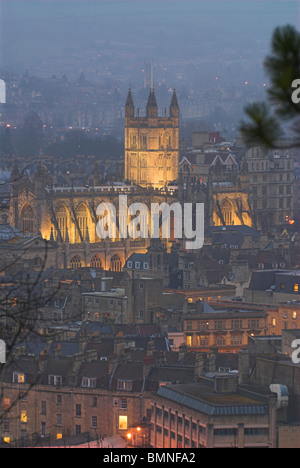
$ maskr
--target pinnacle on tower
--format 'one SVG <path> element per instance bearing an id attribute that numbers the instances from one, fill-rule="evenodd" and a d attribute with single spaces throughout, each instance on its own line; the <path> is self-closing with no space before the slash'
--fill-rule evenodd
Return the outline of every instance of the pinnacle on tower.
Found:
<path id="1" fill-rule="evenodd" d="M 170 106 L 170 116 L 173 117 L 179 117 L 179 107 L 176 92 L 176 91 L 174 88 Z"/>
<path id="2" fill-rule="evenodd" d="M 125 117 L 134 117 L 134 104 L 131 92 L 131 91 L 130 87 L 129 89 L 125 106 Z"/>
<path id="3" fill-rule="evenodd" d="M 151 86 L 146 109 L 146 113 L 147 117 L 154 117 L 154 118 L 158 116 L 158 109 L 154 90 Z"/>

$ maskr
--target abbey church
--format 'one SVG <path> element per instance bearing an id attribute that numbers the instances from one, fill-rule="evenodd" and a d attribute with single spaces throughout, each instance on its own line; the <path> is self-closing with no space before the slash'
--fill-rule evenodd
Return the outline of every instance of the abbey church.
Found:
<path id="1" fill-rule="evenodd" d="M 128 257 L 133 253 L 145 253 L 149 245 L 149 239 L 123 239 L 118 230 L 115 238 L 100 239 L 96 227 L 99 220 L 97 213 L 97 206 L 102 203 L 112 203 L 118 212 L 119 195 L 127 195 L 128 205 L 137 202 L 145 204 L 150 208 L 151 204 L 165 202 L 171 205 L 174 201 L 200 203 L 204 203 L 205 213 L 205 227 L 216 225 L 237 224 L 251 225 L 251 218 L 246 193 L 235 188 L 215 189 L 210 173 L 204 184 L 201 177 L 192 178 L 189 170 L 186 177 L 180 168 L 179 141 L 179 107 L 175 89 L 169 107 L 169 112 L 165 111 L 163 116 L 159 116 L 154 89 L 151 86 L 146 107 L 146 115 L 142 116 L 136 111 L 132 94 L 129 89 L 125 108 L 124 180 L 117 184 L 98 186 L 58 186 L 54 184 L 52 176 L 41 163 L 33 177 L 20 175 L 18 167 L 14 167 L 11 175 L 10 224 L 24 234 L 39 236 L 57 245 L 56 254 L 56 264 L 58 268 L 100 267 L 106 270 L 121 271 Z M 176 239 L 172 238 L 165 244 L 169 250 Z"/>

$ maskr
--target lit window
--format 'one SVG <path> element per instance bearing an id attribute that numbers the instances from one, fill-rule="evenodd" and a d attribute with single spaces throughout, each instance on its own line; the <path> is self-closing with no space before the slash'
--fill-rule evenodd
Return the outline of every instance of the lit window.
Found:
<path id="1" fill-rule="evenodd" d="M 26 411 L 22 411 L 21 413 L 20 420 L 22 423 L 27 423 L 27 413 Z"/>
<path id="2" fill-rule="evenodd" d="M 5 443 L 8 443 L 9 445 L 10 441 L 10 437 L 4 437 L 4 439 L 3 439 Z"/>
<path id="3" fill-rule="evenodd" d="M 58 439 L 56 440 L 62 439 L 62 434 L 61 433 L 57 433 L 56 439 Z"/>
<path id="4" fill-rule="evenodd" d="M 295 311 L 293 311 L 292 316 L 293 319 L 297 319 L 297 312 Z"/>
<path id="5" fill-rule="evenodd" d="M 119 418 L 119 429 L 122 430 L 127 430 L 127 416 L 124 416 L 120 415 Z"/>
<path id="6" fill-rule="evenodd" d="M 14 372 L 13 375 L 13 383 L 25 383 L 25 374 L 17 372 Z"/>
<path id="7" fill-rule="evenodd" d="M 299 290 L 299 285 L 300 284 L 296 283 L 294 285 L 294 292 L 298 292 Z"/>
<path id="8" fill-rule="evenodd" d="M 192 336 L 190 335 L 188 335 L 186 339 L 187 345 L 187 346 L 191 347 L 192 345 Z"/>
<path id="9" fill-rule="evenodd" d="M 10 398 L 4 398 L 3 401 L 3 408 L 4 410 L 8 410 L 10 407 Z"/>
<path id="10" fill-rule="evenodd" d="M 272 326 L 275 327 L 276 325 L 276 320 L 274 317 L 272 320 Z"/>

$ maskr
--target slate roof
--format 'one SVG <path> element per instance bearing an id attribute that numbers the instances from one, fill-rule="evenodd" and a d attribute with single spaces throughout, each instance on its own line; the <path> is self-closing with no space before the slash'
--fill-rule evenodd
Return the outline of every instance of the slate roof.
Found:
<path id="1" fill-rule="evenodd" d="M 130 363 L 118 363 L 113 373 L 110 384 L 110 389 L 117 391 L 118 389 L 118 380 L 132 381 L 132 389 L 129 391 L 136 392 L 140 392 L 143 388 L 144 383 L 143 372 L 143 363 L 138 363 L 134 362 L 134 363 L 128 362 Z"/>
<path id="2" fill-rule="evenodd" d="M 86 362 L 82 363 L 78 371 L 76 378 L 76 386 L 81 388 L 82 384 L 82 378 L 85 377 L 92 378 L 96 378 L 96 388 L 108 388 L 109 380 L 109 365 L 108 361 L 93 361 L 91 362 Z"/>

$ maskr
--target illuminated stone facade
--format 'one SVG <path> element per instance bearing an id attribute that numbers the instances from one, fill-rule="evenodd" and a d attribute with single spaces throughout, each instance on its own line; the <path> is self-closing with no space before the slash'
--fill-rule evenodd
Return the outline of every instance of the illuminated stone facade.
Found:
<path id="1" fill-rule="evenodd" d="M 149 245 L 149 239 L 134 239 L 120 235 L 118 227 L 115 236 L 102 239 L 98 236 L 96 228 L 99 218 L 96 213 L 98 205 L 105 203 L 114 204 L 117 221 L 119 216 L 119 195 L 127 195 L 127 207 L 133 203 L 144 203 L 151 214 L 151 203 L 166 203 L 170 205 L 174 202 L 187 203 L 204 203 L 205 213 L 205 226 L 252 224 L 246 192 L 236 191 L 235 187 L 215 187 L 210 173 L 205 184 L 200 180 L 192 181 L 189 174 L 185 179 L 182 172 L 178 173 L 179 159 L 179 108 L 175 89 L 170 103 L 169 116 L 159 117 L 154 91 L 151 87 L 147 105 L 146 117 L 135 116 L 135 110 L 130 89 L 125 106 L 125 181 L 114 185 L 100 186 L 95 185 L 74 187 L 61 187 L 54 185 L 52 176 L 41 163 L 33 176 L 21 175 L 18 168 L 14 168 L 11 175 L 10 224 L 26 235 L 40 235 L 45 239 L 56 242 L 57 250 L 55 266 L 59 268 L 76 268 L 88 266 L 114 271 L 121 271 L 127 258 L 134 252 L 145 253 Z M 150 218 L 143 220 L 150 227 Z M 167 242 L 169 248 L 171 243 Z"/>
<path id="2" fill-rule="evenodd" d="M 135 116 L 135 109 L 130 89 L 129 91 L 125 108 L 125 180 L 134 184 L 146 187 L 160 188 L 166 186 L 170 183 L 176 181 L 178 175 L 179 153 L 179 108 L 175 90 L 174 90 L 169 109 L 169 116 L 165 113 L 164 117 L 159 117 L 157 104 L 154 91 L 151 87 L 146 108 L 146 117 Z"/>

